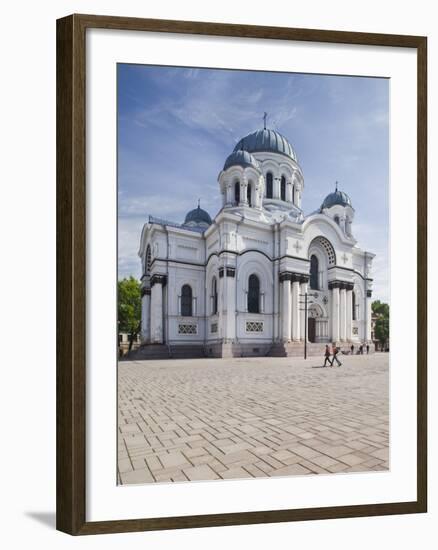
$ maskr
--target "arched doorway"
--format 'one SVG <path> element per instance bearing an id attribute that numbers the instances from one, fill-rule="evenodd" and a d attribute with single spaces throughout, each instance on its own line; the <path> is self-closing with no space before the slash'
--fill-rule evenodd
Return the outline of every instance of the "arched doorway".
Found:
<path id="1" fill-rule="evenodd" d="M 323 308 L 318 304 L 313 303 L 310 307 L 308 313 L 308 341 L 312 343 L 324 342 L 328 342 L 329 338 L 328 329 L 328 319 Z"/>

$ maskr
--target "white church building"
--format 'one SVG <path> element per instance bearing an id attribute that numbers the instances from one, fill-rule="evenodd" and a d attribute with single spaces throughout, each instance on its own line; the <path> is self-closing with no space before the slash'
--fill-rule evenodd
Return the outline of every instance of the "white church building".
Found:
<path id="1" fill-rule="evenodd" d="M 242 138 L 228 157 L 217 178 L 223 204 L 214 219 L 199 206 L 188 213 L 182 225 L 151 216 L 142 231 L 139 253 L 142 264 L 142 341 L 144 350 L 160 347 L 170 350 L 192 349 L 196 346 L 205 356 L 222 357 L 257 355 L 302 355 L 304 340 L 307 335 L 309 353 L 320 353 L 323 343 L 335 342 L 343 348 L 371 343 L 371 309 L 372 281 L 370 271 L 374 254 L 360 249 L 354 237 L 354 211 L 350 198 L 337 188 L 325 197 L 318 210 L 306 216 L 300 208 L 306 183 L 294 149 L 286 138 L 276 131 L 265 127 Z M 306 292 L 308 297 L 307 319 L 304 305 Z"/>

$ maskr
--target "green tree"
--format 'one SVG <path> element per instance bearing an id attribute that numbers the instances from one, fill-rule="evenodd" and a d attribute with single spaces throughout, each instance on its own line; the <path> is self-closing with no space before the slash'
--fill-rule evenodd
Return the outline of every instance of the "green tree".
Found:
<path id="1" fill-rule="evenodd" d="M 133 342 L 140 331 L 141 325 L 141 295 L 140 284 L 138 280 L 131 276 L 118 281 L 118 314 L 119 332 L 125 332 L 129 334 L 129 350 L 131 350 Z"/>
<path id="2" fill-rule="evenodd" d="M 389 305 L 379 300 L 375 300 L 377 301 L 372 302 L 372 311 L 377 315 L 383 315 L 383 316 L 388 318 L 389 320 Z"/>
<path id="3" fill-rule="evenodd" d="M 375 337 L 379 340 L 381 344 L 382 350 L 386 348 L 389 337 L 389 318 L 382 316 L 377 318 L 375 326 Z"/>
<path id="4" fill-rule="evenodd" d="M 375 325 L 375 336 L 377 340 L 379 340 L 382 349 L 386 349 L 389 337 L 389 305 L 378 300 L 377 300 L 372 303 L 372 311 L 377 317 Z"/>

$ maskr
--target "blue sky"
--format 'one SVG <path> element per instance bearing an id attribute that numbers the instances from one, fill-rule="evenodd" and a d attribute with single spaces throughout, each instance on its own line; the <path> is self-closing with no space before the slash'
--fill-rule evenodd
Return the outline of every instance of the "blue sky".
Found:
<path id="1" fill-rule="evenodd" d="M 361 247 L 377 254 L 374 263 L 374 298 L 389 301 L 388 223 L 389 147 L 389 81 L 385 79 L 320 75 L 201 69 L 120 64 L 118 68 L 118 185 L 119 213 L 119 278 L 130 275 L 140 276 L 140 261 L 137 255 L 141 229 L 150 214 L 181 223 L 187 212 L 196 206 L 199 197 L 202 206 L 213 217 L 221 207 L 217 176 L 226 158 L 240 138 L 263 126 L 263 112 L 268 111 L 267 127 L 277 130 L 287 137 L 296 150 L 305 180 L 302 206 L 306 215 L 317 209 L 338 180 L 340 189 L 350 195 L 355 211 L 353 232 Z"/>

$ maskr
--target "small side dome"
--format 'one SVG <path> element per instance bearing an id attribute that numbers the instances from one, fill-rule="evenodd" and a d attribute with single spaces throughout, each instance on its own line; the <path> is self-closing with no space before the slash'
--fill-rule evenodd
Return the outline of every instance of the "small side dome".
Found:
<path id="1" fill-rule="evenodd" d="M 240 150 L 235 150 L 228 156 L 225 162 L 223 170 L 226 170 L 233 166 L 240 166 L 244 168 L 248 167 L 252 167 L 260 172 L 260 167 L 258 162 L 253 155 L 251 155 L 248 151 Z"/>
<path id="2" fill-rule="evenodd" d="M 323 202 L 321 206 L 321 210 L 326 208 L 330 208 L 335 205 L 346 206 L 353 208 L 350 197 L 346 193 L 342 191 L 338 190 L 336 185 L 336 190 L 328 195 L 326 197 Z"/>
<path id="3" fill-rule="evenodd" d="M 207 211 L 203 210 L 198 204 L 198 207 L 188 212 L 185 218 L 184 225 L 191 226 L 196 226 L 207 227 L 211 225 L 212 221 L 210 216 Z"/>

